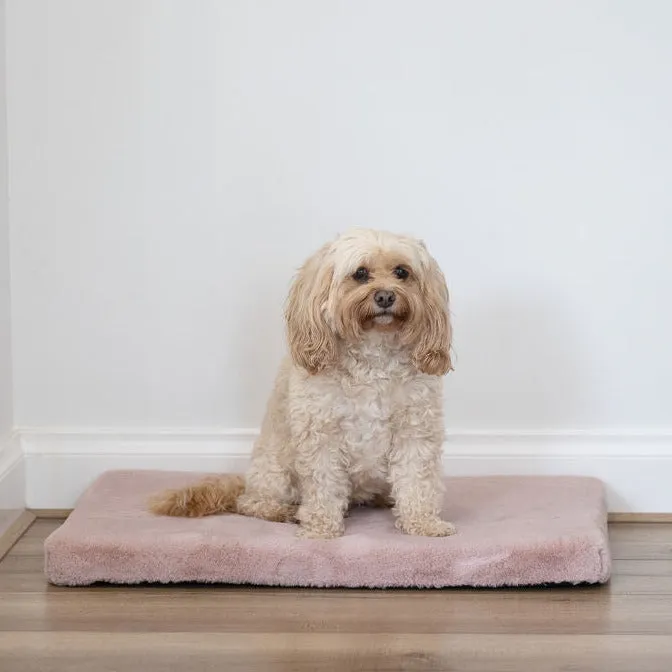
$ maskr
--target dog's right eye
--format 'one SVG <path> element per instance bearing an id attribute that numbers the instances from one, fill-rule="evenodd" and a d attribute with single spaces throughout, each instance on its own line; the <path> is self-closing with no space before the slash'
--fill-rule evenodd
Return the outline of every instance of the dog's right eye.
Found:
<path id="1" fill-rule="evenodd" d="M 369 277 L 369 270 L 363 267 L 359 267 L 352 276 L 355 281 L 362 283 L 368 281 Z"/>

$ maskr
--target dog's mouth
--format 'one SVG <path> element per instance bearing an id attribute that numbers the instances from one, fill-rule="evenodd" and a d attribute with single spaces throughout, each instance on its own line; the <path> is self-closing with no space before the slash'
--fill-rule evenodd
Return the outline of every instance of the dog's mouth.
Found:
<path id="1" fill-rule="evenodd" d="M 372 330 L 388 332 L 401 330 L 410 317 L 410 308 L 407 298 L 402 294 L 397 292 L 397 297 L 393 304 L 388 306 L 376 305 L 371 294 L 367 293 L 354 307 L 354 314 L 355 320 L 364 331 Z M 353 333 L 353 337 L 359 335 Z"/>
<path id="2" fill-rule="evenodd" d="M 407 318 L 407 314 L 398 310 L 396 308 L 379 309 L 369 316 L 368 320 L 368 324 L 373 327 L 379 328 L 385 330 L 398 329 Z"/>

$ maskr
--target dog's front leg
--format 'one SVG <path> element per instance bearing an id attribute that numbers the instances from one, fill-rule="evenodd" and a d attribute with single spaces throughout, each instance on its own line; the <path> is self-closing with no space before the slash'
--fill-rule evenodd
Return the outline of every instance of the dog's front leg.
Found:
<path id="1" fill-rule="evenodd" d="M 442 432 L 429 433 L 420 429 L 416 431 L 405 429 L 394 439 L 391 452 L 389 476 L 395 505 L 393 510 L 396 517 L 396 526 L 405 533 L 411 535 L 439 537 L 453 535 L 457 531 L 452 523 L 442 520 L 440 516 L 443 497 L 443 484 L 441 459 L 442 445 Z"/>
<path id="2" fill-rule="evenodd" d="M 350 483 L 340 451 L 332 445 L 327 435 L 320 435 L 316 433 L 303 441 L 299 447 L 296 465 L 301 502 L 297 515 L 300 525 L 296 535 L 304 538 L 327 539 L 342 536 L 344 532 L 344 516 L 349 503 Z"/>

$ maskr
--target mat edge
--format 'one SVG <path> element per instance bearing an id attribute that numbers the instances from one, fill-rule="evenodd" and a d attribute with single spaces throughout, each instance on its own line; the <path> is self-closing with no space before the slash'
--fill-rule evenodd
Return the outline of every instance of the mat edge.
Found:
<path id="1" fill-rule="evenodd" d="M 672 524 L 672 512 L 668 513 L 640 513 L 618 512 L 609 512 L 607 516 L 609 524 Z M 66 519 L 75 509 L 69 508 L 67 509 L 28 509 L 38 519 Z"/>

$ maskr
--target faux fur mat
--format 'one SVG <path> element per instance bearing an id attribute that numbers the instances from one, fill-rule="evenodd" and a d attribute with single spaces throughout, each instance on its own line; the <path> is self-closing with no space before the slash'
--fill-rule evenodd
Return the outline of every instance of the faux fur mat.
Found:
<path id="1" fill-rule="evenodd" d="M 192 482 L 205 474 L 152 471 L 109 471 L 97 479 L 81 497 L 71 515 L 45 542 L 47 580 L 55 584 L 76 586 L 100 582 L 131 584 L 145 582 L 208 582 L 284 586 L 340 587 L 396 587 L 515 586 L 554 583 L 603 583 L 609 579 L 611 567 L 603 486 L 599 480 L 583 477 L 448 477 L 444 516 L 457 525 L 457 535 L 446 538 L 414 538 L 396 530 L 390 510 L 361 508 L 350 512 L 344 537 L 332 540 L 303 540 L 295 537 L 295 526 L 232 515 L 192 519 L 157 517 L 145 511 L 146 500 L 151 493 Z"/>

